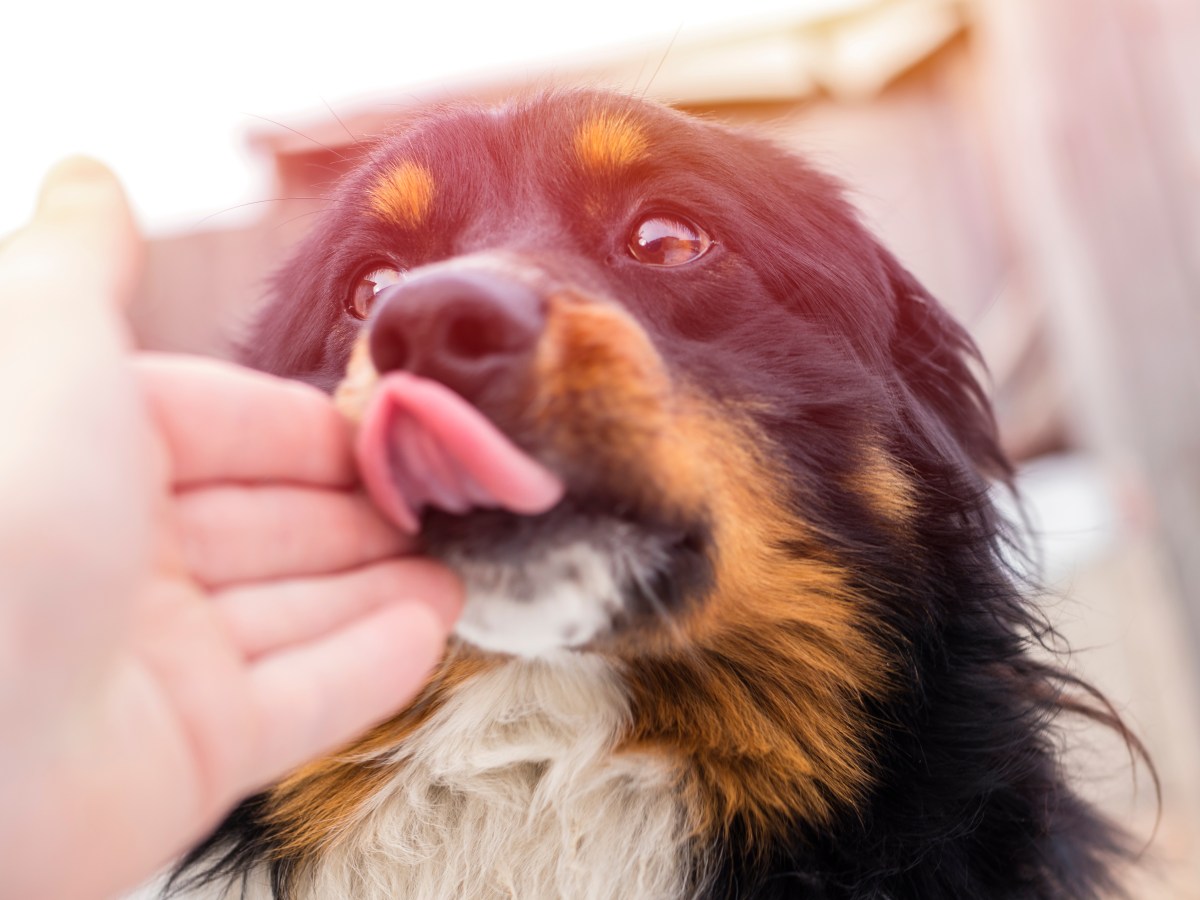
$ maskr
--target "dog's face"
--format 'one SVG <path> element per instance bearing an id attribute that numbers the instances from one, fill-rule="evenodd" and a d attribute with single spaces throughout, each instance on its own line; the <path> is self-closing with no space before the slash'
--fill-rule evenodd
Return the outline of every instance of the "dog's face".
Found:
<path id="1" fill-rule="evenodd" d="M 343 186 L 333 209 L 284 272 L 249 352 L 256 365 L 332 389 L 344 380 L 356 344 L 360 351 L 342 399 L 365 419 L 360 452 L 366 482 L 384 510 L 463 574 L 469 593 L 460 634 L 486 649 L 529 655 L 560 647 L 668 646 L 685 630 L 719 630 L 728 619 L 772 621 L 751 609 L 774 584 L 789 597 L 808 582 L 829 597 L 840 597 L 849 557 L 912 540 L 920 514 L 913 467 L 935 451 L 973 468 L 971 439 L 989 428 L 961 359 L 965 338 L 861 227 L 831 182 L 769 144 L 648 104 L 597 93 L 541 97 L 496 108 L 453 108 L 410 123 Z M 862 611 L 832 602 L 821 614 L 841 621 L 841 650 L 856 651 Z"/>

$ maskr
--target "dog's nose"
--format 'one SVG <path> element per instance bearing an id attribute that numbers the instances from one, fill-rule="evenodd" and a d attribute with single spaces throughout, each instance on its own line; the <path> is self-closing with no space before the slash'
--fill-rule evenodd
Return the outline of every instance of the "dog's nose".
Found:
<path id="1" fill-rule="evenodd" d="M 381 306 L 372 325 L 370 349 L 375 368 L 381 373 L 402 370 L 443 383 L 468 400 L 475 400 L 483 387 L 526 359 L 534 348 L 544 328 L 545 314 L 542 298 L 536 291 L 514 280 L 481 272 L 423 274 L 382 291 L 376 300 Z"/>

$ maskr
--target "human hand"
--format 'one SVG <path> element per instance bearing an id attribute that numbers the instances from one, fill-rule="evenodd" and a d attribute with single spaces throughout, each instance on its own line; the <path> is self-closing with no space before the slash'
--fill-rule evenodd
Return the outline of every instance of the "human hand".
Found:
<path id="1" fill-rule="evenodd" d="M 410 700 L 439 654 L 461 603 L 461 589 L 449 571 L 429 561 L 403 557 L 411 548 L 357 492 L 348 428 L 320 392 L 214 361 L 160 356 L 132 358 L 117 308 L 130 292 L 140 245 L 120 189 L 105 169 L 76 160 L 51 174 L 32 225 L 0 246 L 0 413 L 5 437 L 0 445 L 0 717 L 6 734 L 0 746 L 0 897 L 100 897 L 135 884 L 210 828 L 236 799 L 311 756 L 334 747 Z"/>

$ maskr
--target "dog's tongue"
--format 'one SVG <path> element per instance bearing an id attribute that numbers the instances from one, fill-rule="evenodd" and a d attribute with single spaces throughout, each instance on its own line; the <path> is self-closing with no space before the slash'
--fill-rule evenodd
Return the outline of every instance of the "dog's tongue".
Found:
<path id="1" fill-rule="evenodd" d="M 520 449 L 465 400 L 442 384 L 399 371 L 385 376 L 378 383 L 361 423 L 356 450 L 362 478 L 375 503 L 402 529 L 416 534 L 421 510 L 427 505 L 460 514 L 477 507 L 503 508 L 522 515 L 545 512 L 560 500 L 565 489 L 560 479 Z"/>

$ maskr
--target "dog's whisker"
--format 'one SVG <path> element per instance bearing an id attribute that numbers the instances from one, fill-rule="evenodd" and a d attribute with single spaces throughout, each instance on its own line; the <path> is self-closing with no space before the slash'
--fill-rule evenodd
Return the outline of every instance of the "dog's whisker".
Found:
<path id="1" fill-rule="evenodd" d="M 298 213 L 278 222 L 273 226 L 272 230 L 276 231 L 281 230 L 294 223 L 309 217 L 321 215 L 324 211 L 323 209 L 314 209 Z"/>
<path id="2" fill-rule="evenodd" d="M 648 95 L 649 91 L 666 61 L 678 38 L 684 26 L 684 22 L 682 19 L 674 32 L 658 63 L 646 84 L 639 94 L 639 97 L 644 98 Z"/>
<path id="3" fill-rule="evenodd" d="M 322 96 L 321 100 L 323 104 L 335 120 L 350 139 L 352 143 L 358 146 L 363 146 L 363 142 L 352 132 L 346 123 L 336 112 L 330 103 Z"/>
<path id="4" fill-rule="evenodd" d="M 333 202 L 331 197 L 284 197 L 260 199 L 226 207 L 205 216 L 197 221 L 196 226 L 203 225 L 214 219 L 226 214 L 242 209 L 267 204 L 283 203 L 295 201 L 309 201 L 327 203 Z"/>
<path id="5" fill-rule="evenodd" d="M 331 145 L 326 144 L 295 128 L 265 116 L 253 113 L 244 113 L 246 115 L 285 130 L 301 138 L 326 151 L 340 161 L 349 162 L 350 158 Z"/>

